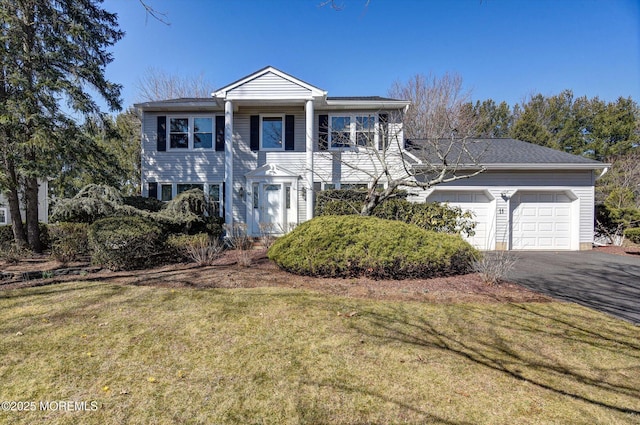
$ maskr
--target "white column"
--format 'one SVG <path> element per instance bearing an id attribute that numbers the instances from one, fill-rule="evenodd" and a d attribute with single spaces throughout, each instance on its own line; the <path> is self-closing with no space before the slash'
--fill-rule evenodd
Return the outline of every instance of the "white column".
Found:
<path id="1" fill-rule="evenodd" d="M 227 100 L 225 103 L 225 128 L 224 132 L 225 144 L 225 222 L 228 226 L 233 226 L 233 106 L 232 102 Z"/>
<path id="2" fill-rule="evenodd" d="M 314 111 L 313 100 L 307 100 L 305 108 L 306 114 L 306 179 L 307 183 L 306 216 L 307 220 L 313 219 L 314 203 L 314 190 L 313 183 L 314 177 L 313 162 L 314 148 L 313 150 Z"/>

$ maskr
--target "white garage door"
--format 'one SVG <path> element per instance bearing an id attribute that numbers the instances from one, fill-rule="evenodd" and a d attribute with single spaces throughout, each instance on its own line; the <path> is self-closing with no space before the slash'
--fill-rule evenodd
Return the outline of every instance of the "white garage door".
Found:
<path id="1" fill-rule="evenodd" d="M 513 211 L 512 218 L 512 249 L 538 249 L 542 250 L 571 249 L 571 199 L 564 193 L 548 193 L 524 192 L 516 195 L 512 198 Z"/>
<path id="2" fill-rule="evenodd" d="M 476 224 L 475 231 L 475 235 L 470 237 L 465 237 L 466 240 L 475 247 L 482 250 L 493 249 L 490 232 L 494 229 L 493 224 L 492 201 L 485 192 L 463 191 L 439 191 L 431 194 L 427 199 L 428 202 L 434 202 L 447 203 L 451 206 L 460 207 L 463 211 L 472 211 Z"/>

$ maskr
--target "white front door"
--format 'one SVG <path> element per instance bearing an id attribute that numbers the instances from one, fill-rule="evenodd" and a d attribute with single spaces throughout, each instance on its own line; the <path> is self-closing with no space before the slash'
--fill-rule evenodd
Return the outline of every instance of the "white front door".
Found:
<path id="1" fill-rule="evenodd" d="M 254 183 L 252 189 L 253 193 L 252 210 L 253 210 L 252 221 L 252 234 L 259 235 L 264 233 L 277 234 L 283 233 L 284 225 L 284 188 L 282 183 Z"/>

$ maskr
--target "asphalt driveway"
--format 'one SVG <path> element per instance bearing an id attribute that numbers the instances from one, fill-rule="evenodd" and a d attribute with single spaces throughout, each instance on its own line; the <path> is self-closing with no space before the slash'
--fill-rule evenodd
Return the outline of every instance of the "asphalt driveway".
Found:
<path id="1" fill-rule="evenodd" d="M 514 252 L 518 259 L 517 266 L 508 274 L 507 279 L 531 289 L 551 296 L 558 299 L 574 302 L 612 315 L 640 325 L 640 258 L 615 255 L 592 251 L 562 252 Z"/>

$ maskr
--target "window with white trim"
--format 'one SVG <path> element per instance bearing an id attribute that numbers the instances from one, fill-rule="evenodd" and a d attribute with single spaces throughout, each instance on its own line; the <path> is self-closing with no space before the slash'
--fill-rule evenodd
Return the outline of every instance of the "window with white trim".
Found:
<path id="1" fill-rule="evenodd" d="M 167 137 L 169 144 L 169 149 L 214 149 L 214 118 L 210 116 L 168 116 Z"/>
<path id="2" fill-rule="evenodd" d="M 356 113 L 358 114 L 340 115 L 331 115 L 329 121 L 329 145 L 331 149 L 351 148 L 359 146 L 363 146 L 377 147 L 378 143 L 377 120 L 377 115 L 372 114 Z"/>
<path id="3" fill-rule="evenodd" d="M 260 150 L 269 151 L 279 151 L 285 149 L 284 138 L 284 115 L 262 115 L 260 125 Z"/>
<path id="4" fill-rule="evenodd" d="M 7 208 L 0 208 L 0 224 L 4 225 L 8 224 L 8 219 Z"/>

